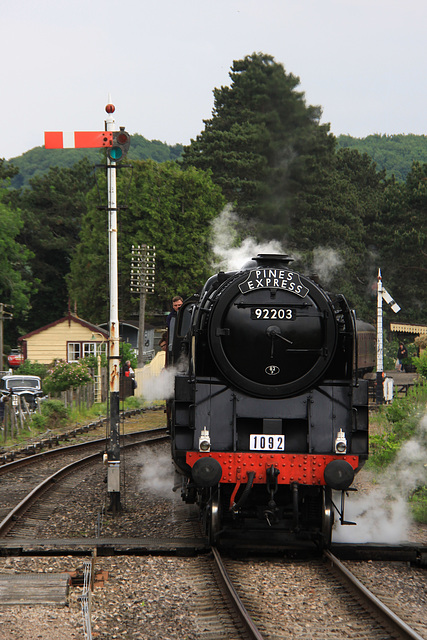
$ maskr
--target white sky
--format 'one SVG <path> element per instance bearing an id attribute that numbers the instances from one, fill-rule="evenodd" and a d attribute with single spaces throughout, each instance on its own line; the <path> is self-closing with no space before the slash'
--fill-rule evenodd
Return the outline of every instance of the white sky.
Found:
<path id="1" fill-rule="evenodd" d="M 268 54 L 284 65 L 286 72 L 299 76 L 307 103 L 323 107 L 323 122 L 329 122 L 333 133 L 364 137 L 373 133 L 427 133 L 427 86 L 425 70 L 427 59 L 427 1 L 423 0 L 119 0 L 2 0 L 0 25 L 3 56 L 1 115 L 2 129 L 0 156 L 9 159 L 44 143 L 43 131 L 93 131 L 104 129 L 105 109 L 109 93 L 116 107 L 115 120 L 130 132 L 171 144 L 187 143 L 204 129 L 203 120 L 212 116 L 214 88 L 230 84 L 229 73 L 233 61 L 256 52 Z"/>

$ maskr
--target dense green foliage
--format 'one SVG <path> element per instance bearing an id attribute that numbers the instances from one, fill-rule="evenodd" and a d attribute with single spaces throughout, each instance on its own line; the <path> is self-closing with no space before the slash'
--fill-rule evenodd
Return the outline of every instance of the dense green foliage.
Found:
<path id="1" fill-rule="evenodd" d="M 421 523 L 427 523 L 427 486 L 422 486 L 417 489 L 412 493 L 410 502 L 412 514 L 415 521 Z"/>
<path id="2" fill-rule="evenodd" d="M 33 329 L 43 326 L 66 315 L 69 301 L 65 278 L 69 272 L 71 258 L 78 242 L 82 216 L 86 209 L 86 196 L 88 191 L 93 188 L 94 181 L 92 168 L 87 160 L 83 160 L 69 169 L 52 168 L 44 175 L 33 178 L 30 182 L 31 188 L 8 192 L 10 206 L 19 211 L 22 222 L 20 226 L 18 240 L 32 255 L 28 261 L 36 286 L 31 296 L 31 307 L 28 313 L 27 326 Z M 12 324 L 11 329 L 16 325 Z"/>
<path id="3" fill-rule="evenodd" d="M 427 433 L 425 427 L 425 411 L 427 399 L 427 387 L 425 380 L 409 391 L 407 397 L 395 398 L 392 404 L 381 406 L 377 414 L 371 417 L 371 428 L 375 425 L 380 427 L 378 431 L 370 436 L 370 456 L 368 462 L 368 467 L 377 471 L 384 471 L 388 467 L 392 465 L 394 479 L 396 487 L 400 484 L 399 489 L 408 498 L 413 516 L 416 521 L 427 523 L 427 487 L 425 483 L 425 452 L 427 445 Z"/>
<path id="4" fill-rule="evenodd" d="M 136 356 L 134 351 L 129 343 L 125 342 L 120 342 L 120 360 L 122 368 L 129 359 L 132 369 L 135 371 L 138 365 L 138 360 Z"/>
<path id="5" fill-rule="evenodd" d="M 6 191 L 2 190 L 0 194 L 0 302 L 5 305 L 4 309 L 6 318 L 13 314 L 14 318 L 26 319 L 30 303 L 31 291 L 37 288 L 39 280 L 33 277 L 30 264 L 33 255 L 27 246 L 20 242 L 20 234 L 24 226 L 22 212 L 18 209 L 11 207 L 7 201 Z M 13 168 L 6 168 L 0 159 L 0 186 L 5 187 L 15 172 Z"/>
<path id="6" fill-rule="evenodd" d="M 44 379 L 43 384 L 43 390 L 47 393 L 51 393 L 56 394 L 69 389 L 75 389 L 88 383 L 92 380 L 88 367 L 83 359 L 78 362 L 58 362 L 48 373 Z"/>
<path id="7" fill-rule="evenodd" d="M 355 138 L 348 135 L 340 135 L 337 139 L 338 146 L 342 148 L 351 148 L 363 153 L 368 154 L 376 164 L 379 170 L 385 170 L 389 177 L 394 176 L 399 181 L 405 181 L 410 171 L 413 162 L 427 163 L 427 136 L 423 135 L 406 134 L 386 135 L 375 134 L 370 135 L 365 138 Z"/>
<path id="8" fill-rule="evenodd" d="M 415 357 L 411 360 L 414 362 L 416 369 L 417 373 L 422 376 L 427 382 L 427 351 L 424 351 L 419 357 Z"/>
<path id="9" fill-rule="evenodd" d="M 4 166 L 14 166 L 20 173 L 12 178 L 12 188 L 18 188 L 30 185 L 31 178 L 45 174 L 53 167 L 70 169 L 76 164 L 85 160 L 92 166 L 104 163 L 104 152 L 94 149 L 52 149 L 46 150 L 42 147 L 35 147 L 18 157 L 10 159 Z M 165 162 L 171 160 L 178 160 L 182 153 L 183 147 L 180 143 L 172 146 L 157 140 L 148 140 L 141 135 L 134 133 L 128 155 L 128 160 L 137 160 L 152 159 L 158 162 Z"/>
<path id="10" fill-rule="evenodd" d="M 404 183 L 399 183 L 393 180 L 388 181 L 384 194 L 383 205 L 370 227 L 373 253 L 378 254 L 378 263 L 382 266 L 383 277 L 387 290 L 391 293 L 402 309 L 398 317 L 407 322 L 412 321 L 426 323 L 425 309 L 427 305 L 426 293 L 427 289 L 427 230 L 426 226 L 427 212 L 427 165 L 414 164 Z"/>
<path id="11" fill-rule="evenodd" d="M 125 318 L 138 312 L 139 297 L 130 294 L 131 245 L 146 244 L 156 247 L 156 265 L 155 296 L 147 295 L 147 313 L 169 311 L 172 297 L 178 293 L 183 296 L 193 293 L 208 276 L 210 223 L 218 214 L 225 203 L 220 191 L 212 182 L 208 175 L 191 167 L 185 170 L 177 163 L 169 162 L 160 164 L 150 160 L 133 163 L 132 181 L 128 189 L 128 177 L 122 171 L 118 181 L 119 201 L 123 201 L 126 192 L 127 204 L 120 212 L 118 243 L 121 300 L 119 309 Z M 83 216 L 80 242 L 73 257 L 69 279 L 69 291 L 82 317 L 98 323 L 108 318 L 108 278 L 106 213 L 97 207 L 96 193 L 91 192 L 87 214 Z"/>
<path id="12" fill-rule="evenodd" d="M 48 372 L 48 365 L 43 364 L 38 362 L 37 361 L 33 362 L 29 360 L 25 360 L 17 369 L 17 373 L 23 375 L 34 375 L 40 377 L 42 381 L 46 376 Z"/>
<path id="13" fill-rule="evenodd" d="M 380 434 L 370 435 L 370 454 L 369 465 L 375 468 L 381 468 L 393 462 L 397 453 L 404 442 L 415 435 L 419 429 L 420 421 L 425 412 L 427 397 L 427 385 L 422 383 L 409 390 L 408 396 L 399 398 L 395 397 L 392 403 L 379 407 L 379 416 L 373 420 L 381 424 Z"/>
<path id="14" fill-rule="evenodd" d="M 256 219 L 257 226 L 264 223 L 265 227 L 261 232 L 264 236 L 284 232 L 289 202 L 310 171 L 323 161 L 332 162 L 333 138 L 328 132 L 328 127 L 318 125 L 321 113 L 320 107 L 306 106 L 303 93 L 296 91 L 300 79 L 290 74 L 286 74 L 282 65 L 275 62 L 270 55 L 254 54 L 242 60 L 234 61 L 230 74 L 231 86 L 214 90 L 214 104 L 213 117 L 205 122 L 205 130 L 184 149 L 183 162 L 185 166 L 192 165 L 205 170 L 211 170 L 213 179 L 222 189 L 227 200 L 235 204 L 238 212 L 246 221 Z"/>
<path id="15" fill-rule="evenodd" d="M 293 254 L 302 256 L 296 263 L 304 271 L 309 270 L 318 274 L 321 282 L 330 289 L 344 294 L 352 307 L 357 309 L 358 315 L 367 319 L 374 319 L 375 303 L 370 290 L 370 284 L 375 273 L 374 256 L 371 251 L 371 228 L 383 199 L 384 185 L 383 174 L 377 172 L 370 158 L 353 150 L 340 150 L 332 156 L 328 164 L 322 163 L 300 187 L 297 195 L 285 246 Z"/>
<path id="16" fill-rule="evenodd" d="M 49 400 L 45 400 L 41 405 L 41 416 L 45 422 L 44 427 L 53 430 L 66 426 L 71 411 L 59 400 L 55 399 L 51 399 Z"/>

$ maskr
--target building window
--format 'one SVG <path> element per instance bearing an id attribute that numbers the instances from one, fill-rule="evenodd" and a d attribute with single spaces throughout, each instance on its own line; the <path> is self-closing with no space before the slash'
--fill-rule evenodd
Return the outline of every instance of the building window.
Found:
<path id="1" fill-rule="evenodd" d="M 107 342 L 91 342 L 89 343 L 83 343 L 83 357 L 92 356 L 97 356 L 101 354 L 107 354 Z"/>
<path id="2" fill-rule="evenodd" d="M 73 362 L 86 357 L 93 356 L 97 356 L 101 354 L 106 354 L 107 352 L 108 345 L 106 341 L 102 343 L 100 342 L 93 341 L 89 342 L 69 342 L 67 346 L 67 362 Z"/>
<path id="3" fill-rule="evenodd" d="M 67 361 L 69 362 L 73 362 L 78 360 L 81 356 L 81 344 L 77 342 L 69 342 L 68 345 L 68 352 Z"/>
<path id="4" fill-rule="evenodd" d="M 96 342 L 86 342 L 88 343 L 83 343 L 83 357 L 96 356 L 97 354 L 97 346 Z"/>

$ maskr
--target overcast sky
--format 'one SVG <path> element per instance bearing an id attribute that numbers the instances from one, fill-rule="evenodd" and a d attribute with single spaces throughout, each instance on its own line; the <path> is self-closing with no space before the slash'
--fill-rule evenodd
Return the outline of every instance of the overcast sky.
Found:
<path id="1" fill-rule="evenodd" d="M 1 35 L 3 55 L 1 118 L 3 131 L 0 156 L 9 159 L 44 143 L 43 131 L 93 131 L 104 129 L 105 109 L 109 93 L 116 107 L 115 120 L 130 132 L 171 144 L 187 143 L 204 129 L 203 120 L 211 117 L 213 105 L 213 88 L 230 84 L 229 73 L 233 61 L 257 51 L 271 55 L 290 72 L 299 77 L 308 104 L 322 106 L 324 122 L 329 122 L 333 133 L 363 137 L 375 133 L 426 133 L 427 127 L 427 0 L 117 0 L 13 0 L 3 0 L 1 10 Z"/>

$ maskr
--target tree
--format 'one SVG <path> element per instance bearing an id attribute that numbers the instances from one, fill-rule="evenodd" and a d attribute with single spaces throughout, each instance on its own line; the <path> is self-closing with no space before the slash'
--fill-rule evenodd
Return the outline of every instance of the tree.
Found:
<path id="1" fill-rule="evenodd" d="M 404 182 L 411 169 L 413 161 L 417 161 L 421 163 L 427 162 L 427 136 L 423 135 L 406 134 L 389 135 L 374 134 L 361 139 L 345 135 L 338 136 L 337 141 L 339 147 L 348 148 L 355 148 L 361 153 L 367 153 L 376 163 L 379 168 L 387 171 L 388 178 L 394 175 L 397 180 Z"/>
<path id="2" fill-rule="evenodd" d="M 343 149 L 338 151 L 329 163 L 318 167 L 312 172 L 313 180 L 306 179 L 305 187 L 297 194 L 287 246 L 300 257 L 299 263 L 303 269 L 317 272 L 322 283 L 333 291 L 338 291 L 344 294 L 352 307 L 356 307 L 359 315 L 367 319 L 374 319 L 370 285 L 375 275 L 376 267 L 374 259 L 378 247 L 373 247 L 374 240 L 369 232 L 383 205 L 384 191 L 384 173 L 377 173 L 375 164 L 367 154 L 362 155 L 356 150 Z"/>
<path id="3" fill-rule="evenodd" d="M 402 310 L 400 316 L 404 316 L 406 321 L 425 322 L 425 308 L 427 304 L 427 233 L 426 229 L 427 207 L 427 165 L 414 162 L 404 184 L 400 183 L 393 179 L 388 182 L 385 194 L 385 203 L 376 224 L 376 234 L 380 241 L 380 255 L 383 277 L 387 282 L 386 286 L 392 293 Z"/>
<path id="4" fill-rule="evenodd" d="M 20 211 L 11 209 L 0 200 L 0 303 L 13 306 L 13 321 L 5 324 L 5 333 L 6 341 L 12 344 L 16 341 L 18 333 L 16 328 L 24 322 L 30 306 L 30 293 L 37 288 L 37 279 L 33 279 L 31 269 L 29 265 L 32 255 L 28 249 L 17 241 L 23 223 Z M 4 198 L 3 193 L 0 198 Z"/>
<path id="5" fill-rule="evenodd" d="M 256 235 L 263 237 L 283 237 L 289 226 L 289 213 L 292 209 L 294 198 L 309 172 L 313 169 L 312 158 L 316 157 L 318 163 L 324 157 L 331 158 L 334 148 L 334 138 L 328 132 L 328 126 L 319 124 L 321 108 L 306 105 L 303 93 L 297 91 L 299 78 L 291 74 L 286 74 L 284 68 L 269 55 L 253 53 L 242 60 L 234 61 L 230 75 L 232 86 L 214 90 L 214 104 L 213 117 L 205 122 L 205 130 L 184 149 L 183 160 L 185 166 L 193 165 L 212 172 L 213 181 L 220 185 L 227 200 L 235 203 L 239 214 L 254 222 L 253 227 Z"/>
<path id="6" fill-rule="evenodd" d="M 38 290 L 34 289 L 31 298 L 32 307 L 28 315 L 27 330 L 32 330 L 63 317 L 67 312 L 68 296 L 65 278 L 69 270 L 71 258 L 79 237 L 82 215 L 86 210 L 86 198 L 88 191 L 94 186 L 93 169 L 86 159 L 69 169 L 52 168 L 43 176 L 37 176 L 30 181 L 31 189 L 22 189 L 9 193 L 9 199 L 13 207 L 21 208 L 23 224 L 20 229 L 19 241 L 32 251 L 32 257 L 30 263 L 31 269 L 39 283 Z"/>
<path id="7" fill-rule="evenodd" d="M 19 168 L 11 164 L 5 164 L 5 159 L 0 158 L 0 180 L 4 181 L 9 180 L 15 177 L 19 172 Z"/>
<path id="8" fill-rule="evenodd" d="M 125 186 L 126 176 L 120 175 L 118 181 L 118 202 L 124 204 L 127 191 L 126 207 L 120 209 L 118 216 L 119 293 L 119 312 L 122 319 L 138 313 L 138 298 L 130 293 L 131 245 L 146 244 L 156 247 L 156 270 L 155 295 L 147 297 L 147 313 L 163 313 L 169 310 L 172 296 L 178 294 L 185 296 L 197 291 L 210 273 L 210 224 L 225 204 L 220 190 L 206 173 L 191 167 L 185 170 L 175 162 L 157 163 L 151 160 L 133 162 L 132 181 L 128 191 Z M 88 212 L 83 218 L 80 240 L 71 264 L 71 270 L 68 282 L 71 298 L 76 301 L 79 314 L 87 319 L 98 323 L 106 320 L 108 316 L 108 250 L 107 213 L 97 208 L 94 191 L 90 196 Z"/>

